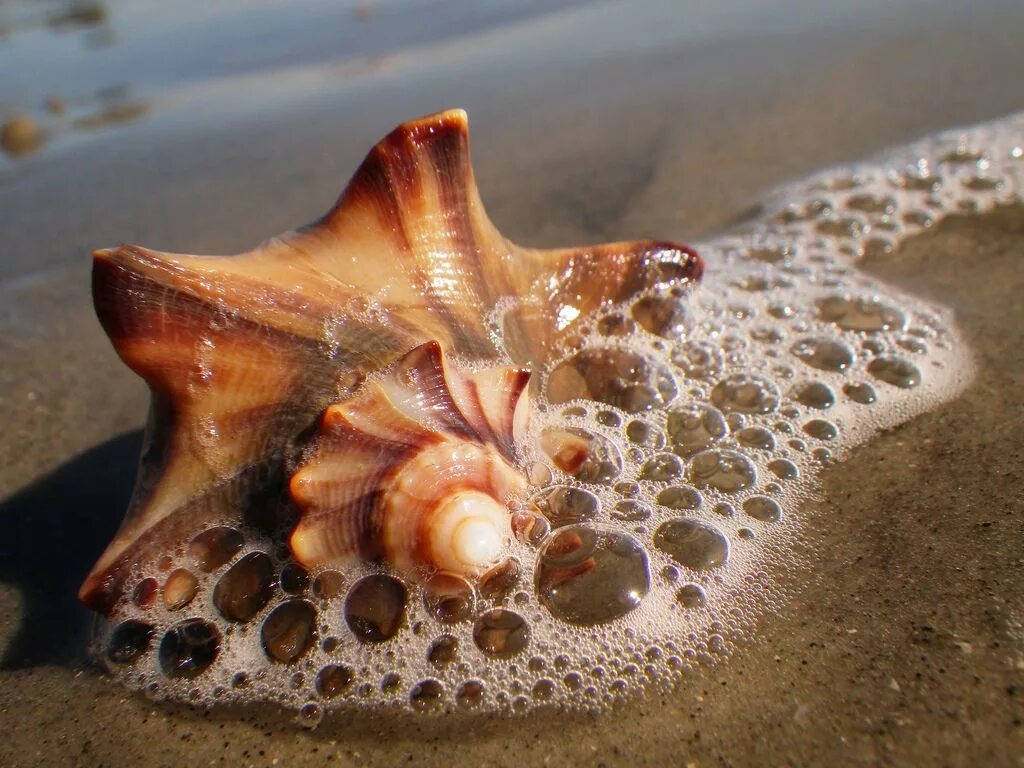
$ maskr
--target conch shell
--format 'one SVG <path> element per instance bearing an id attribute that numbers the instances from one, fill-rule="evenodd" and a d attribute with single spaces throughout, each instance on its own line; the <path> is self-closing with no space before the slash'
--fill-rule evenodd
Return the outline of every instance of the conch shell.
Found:
<path id="1" fill-rule="evenodd" d="M 290 480 L 291 496 L 302 515 L 290 539 L 292 554 L 306 568 L 342 563 L 354 557 L 383 559 L 399 571 L 442 571 L 475 578 L 498 559 L 511 534 L 508 500 L 524 492 L 528 482 L 516 467 L 517 446 L 525 436 L 529 417 L 528 372 L 511 366 L 464 372 L 448 364 L 437 342 L 428 342 L 409 353 L 387 374 L 348 399 L 328 407 L 321 418 L 319 435 L 308 458 Z"/>
<path id="2" fill-rule="evenodd" d="M 230 257 L 169 254 L 130 245 L 94 253 L 93 292 L 97 315 L 121 358 L 150 384 L 152 405 L 136 487 L 123 524 L 82 585 L 79 596 L 87 606 L 108 614 L 123 597 L 131 570 L 179 549 L 198 531 L 212 524 L 238 524 L 272 533 L 293 523 L 297 512 L 287 498 L 291 470 L 317 420 L 332 403 L 342 403 L 322 422 L 327 433 L 334 418 L 351 419 L 351 396 L 361 380 L 427 342 L 462 359 L 500 363 L 488 314 L 506 296 L 555 315 L 564 334 L 578 318 L 609 302 L 620 301 L 657 282 L 698 279 L 702 265 L 693 251 L 671 243 L 644 241 L 554 250 L 524 249 L 505 240 L 486 217 L 470 168 L 466 114 L 456 109 L 403 124 L 373 148 L 334 207 L 317 222 Z M 318 561 L 348 551 L 376 557 L 390 550 L 384 542 L 347 539 L 316 546 L 309 539 L 330 529 L 317 522 L 335 507 L 303 488 L 302 473 L 316 473 L 307 463 L 291 483 L 303 513 L 293 536 L 300 560 Z M 517 328 L 515 320 L 504 332 L 517 338 L 514 361 L 543 361 L 552 341 L 532 325 Z M 327 461 L 333 440 L 325 432 L 314 449 L 315 460 Z M 504 431 L 498 441 L 480 443 L 511 462 Z M 391 557 L 420 562 L 415 546 Z M 403 476 L 403 471 L 380 471 L 380 479 Z M 378 537 L 383 532 L 371 526 L 363 536 Z M 405 453 L 381 451 L 382 461 Z M 468 377 L 486 387 L 486 374 Z"/>

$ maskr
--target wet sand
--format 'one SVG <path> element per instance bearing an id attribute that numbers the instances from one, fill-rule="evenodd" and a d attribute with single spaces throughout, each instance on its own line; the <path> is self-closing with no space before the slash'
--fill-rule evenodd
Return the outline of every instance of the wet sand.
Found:
<path id="1" fill-rule="evenodd" d="M 872 273 L 953 307 L 980 366 L 976 380 L 960 398 L 874 440 L 825 474 L 826 490 L 819 508 L 808 511 L 801 556 L 807 571 L 778 616 L 764 617 L 755 636 L 729 661 L 683 681 L 673 695 L 619 705 L 614 713 L 595 717 L 542 713 L 527 717 L 486 719 L 343 716 L 330 718 L 314 732 L 302 731 L 278 711 L 195 710 L 129 696 L 79 661 L 67 637 L 54 637 L 55 606 L 34 606 L 34 599 L 59 601 L 54 592 L 69 579 L 16 554 L 17 573 L 3 575 L 26 588 L 27 626 L 8 652 L 2 697 L 5 719 L 22 724 L 0 743 L 0 764 L 31 765 L 59 758 L 82 765 L 171 765 L 185 762 L 234 765 L 393 764 L 408 761 L 430 765 L 448 764 L 454 744 L 467 764 L 794 765 L 1017 765 L 1024 754 L 1024 579 L 1019 558 L 1024 502 L 1019 484 L 1024 332 L 1016 299 L 1024 289 L 1024 209 L 1015 208 L 975 217 L 953 217 L 869 267 Z M 94 448 L 4 505 L 4 514 L 23 520 L 17 536 L 56 539 L 58 550 L 70 555 L 84 540 L 62 541 L 56 514 L 114 503 L 129 490 L 117 473 L 133 457 L 138 437 L 131 435 Z"/>
<path id="2" fill-rule="evenodd" d="M 952 306 L 981 366 L 977 380 L 961 398 L 873 441 L 826 474 L 826 497 L 806 519 L 806 580 L 729 662 L 683 682 L 676 694 L 626 705 L 602 717 L 551 715 L 486 720 L 337 717 L 306 733 L 277 711 L 199 711 L 148 702 L 108 682 L 85 658 L 90 616 L 73 598 L 79 581 L 118 523 L 131 487 L 147 393 L 115 357 L 91 314 L 86 251 L 128 239 L 163 248 L 231 252 L 324 210 L 371 141 L 401 118 L 457 103 L 470 108 L 480 185 L 492 216 L 511 238 L 548 245 L 638 236 L 693 238 L 748 215 L 762 189 L 798 175 L 954 124 L 980 120 L 1024 107 L 1011 75 L 1024 69 L 1021 13 L 995 2 L 968 11 L 938 9 L 924 26 L 894 12 L 895 23 L 828 24 L 763 39 L 748 35 L 585 60 L 568 56 L 537 78 L 521 65 L 497 93 L 493 72 L 459 73 L 466 59 L 425 65 L 426 74 L 372 83 L 375 95 L 340 88 L 318 104 L 299 102 L 279 111 L 225 114 L 209 104 L 204 119 L 186 120 L 171 109 L 81 147 L 67 146 L 5 171 L 0 182 L 4 252 L 0 304 L 0 423 L 0 513 L 6 530 L 0 545 L 0 765 L 356 764 L 448 764 L 455 749 L 467 764 L 924 765 L 1017 765 L 1024 756 L 1020 691 L 1024 681 L 1024 613 L 1020 548 L 1024 501 L 1019 487 L 1024 328 L 1017 298 L 1024 289 L 1024 214 L 1019 209 L 944 223 L 870 269 L 886 279 Z"/>

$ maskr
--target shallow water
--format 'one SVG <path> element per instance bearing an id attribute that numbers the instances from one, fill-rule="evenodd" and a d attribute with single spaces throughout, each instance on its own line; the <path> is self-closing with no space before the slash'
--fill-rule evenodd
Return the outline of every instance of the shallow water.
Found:
<path id="1" fill-rule="evenodd" d="M 1017 210 L 948 222 L 904 245 L 897 256 L 868 262 L 883 277 L 951 306 L 980 363 L 974 386 L 954 402 L 872 442 L 826 475 L 828 495 L 791 551 L 806 565 L 805 579 L 726 664 L 697 674 L 672 695 L 621 706 L 612 719 L 574 717 L 475 722 L 472 738 L 458 721 L 412 721 L 390 718 L 329 722 L 306 736 L 276 712 L 196 712 L 129 697 L 84 664 L 88 617 L 71 595 L 117 522 L 129 489 L 146 394 L 118 364 L 90 317 L 84 266 L 59 267 L 88 247 L 133 238 L 159 247 L 233 250 L 318 213 L 391 113 L 430 100 L 408 94 L 414 84 L 389 83 L 385 107 L 377 94 L 333 94 L 337 101 L 284 114 L 260 113 L 265 123 L 244 126 L 239 105 L 231 130 L 253 138 L 245 152 L 215 120 L 184 120 L 168 106 L 165 117 L 8 167 L 2 190 L 14 257 L 4 263 L 18 279 L 4 287 L 5 360 L 14 359 L 3 381 L 5 519 L 11 522 L 3 556 L 4 661 L 3 718 L 19 727 L 0 755 L 5 765 L 61 760 L 84 764 L 169 763 L 198 748 L 227 762 L 320 761 L 329 753 L 357 763 L 445 755 L 456 738 L 470 758 L 499 760 L 510 743 L 534 761 L 654 762 L 686 754 L 696 761 L 820 763 L 827 759 L 866 763 L 1014 763 L 1020 752 L 1020 575 L 1012 570 L 1020 531 L 1020 495 L 1008 481 L 1018 464 L 1020 319 L 1011 302 L 1019 283 L 1021 217 Z M 1014 50 L 1000 47 L 1015 16 L 994 6 L 971 17 L 971 36 L 954 10 L 935 10 L 931 42 L 960 48 L 946 95 L 967 91 L 969 103 L 925 93 L 921 83 L 943 71 L 920 36 L 901 26 L 915 6 L 857 24 L 834 19 L 790 32 L 805 45 L 793 53 L 743 36 L 711 35 L 715 89 L 683 69 L 684 52 L 663 43 L 654 55 L 635 46 L 598 65 L 603 85 L 575 102 L 553 97 L 573 84 L 580 58 L 554 56 L 544 86 L 520 73 L 502 93 L 514 104 L 533 104 L 529 119 L 509 128 L 496 98 L 477 95 L 482 119 L 473 110 L 474 150 L 486 202 L 506 233 L 535 244 L 654 234 L 690 236 L 739 216 L 762 186 L 954 122 L 979 119 L 1021 107 L 999 72 L 1012 72 Z M 800 88 L 738 84 L 768 62 L 805 76 Z M 821 108 L 839 81 L 865 102 L 856 122 Z M 367 100 L 338 158 L 325 160 L 343 108 Z M 270 179 L 297 191 L 294 198 L 258 192 Z M 637 109 L 627 131 L 614 115 L 625 103 Z M 882 105 L 863 98 L 882 84 L 894 98 Z M 290 149 L 282 159 L 253 161 L 271 145 Z M 172 152 L 187 168 L 155 175 Z M 871 70 L 881 59 L 893 63 L 884 81 Z M 858 43 L 887 36 L 868 56 Z M 301 137 L 281 133 L 290 120 L 299 122 Z M 110 728 L 127 717 L 137 729 Z M 477 56 L 504 62 L 502 50 Z M 60 223 L 28 231 L 39 220 Z"/>

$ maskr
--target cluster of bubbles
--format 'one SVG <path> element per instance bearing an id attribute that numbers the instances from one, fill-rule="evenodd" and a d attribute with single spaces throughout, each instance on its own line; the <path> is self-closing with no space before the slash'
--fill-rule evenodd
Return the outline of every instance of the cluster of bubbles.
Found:
<path id="1" fill-rule="evenodd" d="M 799 527 L 799 504 L 814 492 L 816 474 L 880 428 L 891 426 L 952 396 L 969 376 L 969 360 L 946 311 L 896 292 L 854 268 L 864 254 L 887 253 L 902 239 L 953 213 L 978 211 L 1021 198 L 1023 118 L 913 145 L 879 163 L 827 173 L 782 194 L 752 230 L 698 246 L 708 267 L 701 287 L 661 284 L 575 323 L 537 379 L 536 448 L 527 465 L 531 494 L 512 503 L 514 539 L 507 558 L 476 584 L 442 573 L 421 584 L 402 580 L 371 563 L 353 571 L 308 573 L 292 560 L 286 545 L 225 524 L 200 531 L 187 546 L 140 570 L 97 641 L 111 671 L 153 695 L 200 702 L 273 700 L 296 709 L 300 723 L 312 726 L 333 706 L 392 706 L 417 710 L 527 710 L 546 703 L 599 709 L 617 698 L 672 683 L 694 665 L 726 654 L 783 592 L 771 579 Z"/>

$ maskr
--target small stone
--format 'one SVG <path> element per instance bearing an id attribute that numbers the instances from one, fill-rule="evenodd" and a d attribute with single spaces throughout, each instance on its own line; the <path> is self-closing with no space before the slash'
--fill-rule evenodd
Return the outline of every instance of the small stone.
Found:
<path id="1" fill-rule="evenodd" d="M 39 149 L 43 142 L 44 137 L 42 129 L 34 119 L 24 114 L 19 114 L 7 120 L 0 128 L 0 146 L 12 156 L 20 156 L 29 154 Z"/>

